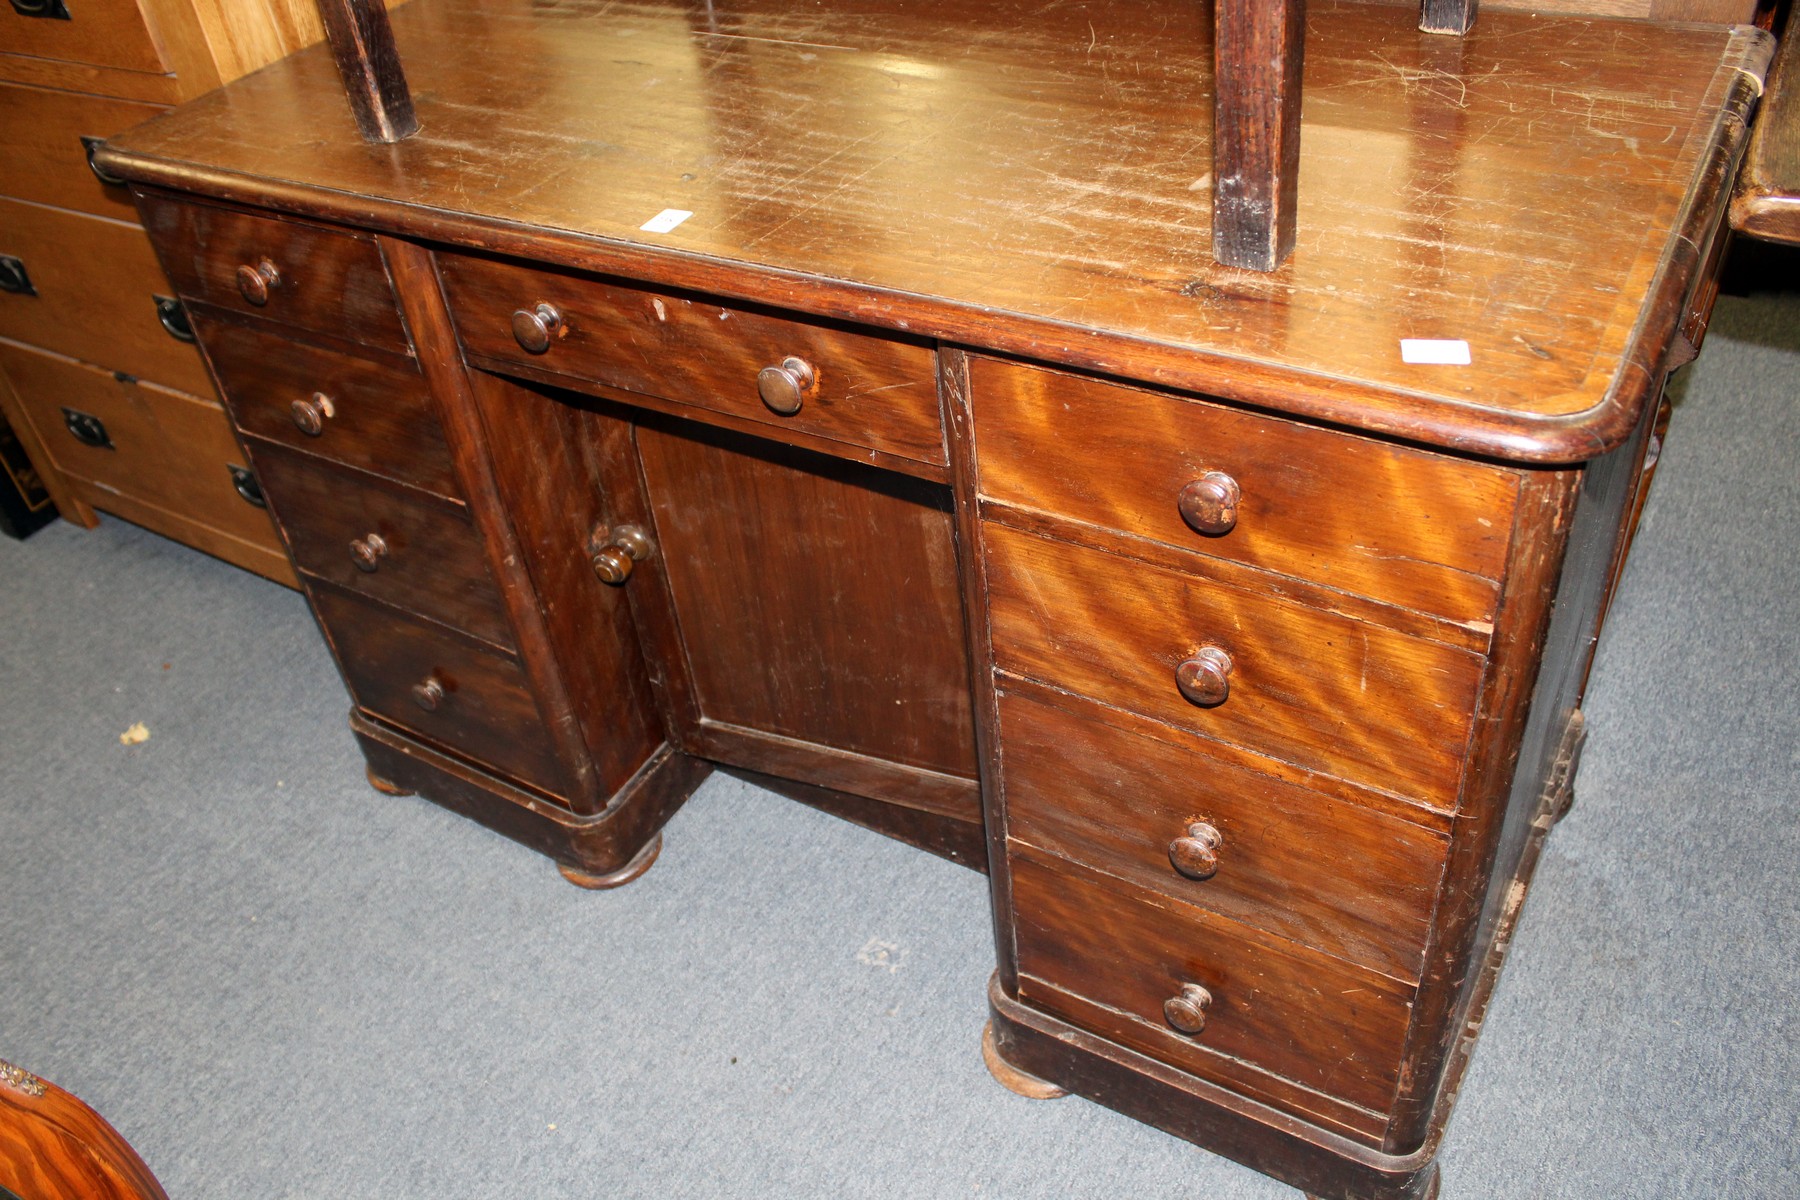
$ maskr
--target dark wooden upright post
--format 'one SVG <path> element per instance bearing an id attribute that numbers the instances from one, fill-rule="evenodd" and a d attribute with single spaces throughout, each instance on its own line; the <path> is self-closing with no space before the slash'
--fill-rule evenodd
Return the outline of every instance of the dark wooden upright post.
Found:
<path id="1" fill-rule="evenodd" d="M 364 140 L 376 143 L 396 143 L 417 131 L 418 123 L 383 0 L 317 0 L 317 6 L 353 113 Z"/>
<path id="2" fill-rule="evenodd" d="M 1215 258 L 1224 265 L 1267 271 L 1277 268 L 1295 245 L 1305 0 L 1215 0 L 1215 71 L 1213 244 Z"/>
<path id="3" fill-rule="evenodd" d="M 1421 0 L 1421 17 L 1419 27 L 1423 32 L 1458 35 L 1466 34 L 1475 21 L 1479 0 Z"/>

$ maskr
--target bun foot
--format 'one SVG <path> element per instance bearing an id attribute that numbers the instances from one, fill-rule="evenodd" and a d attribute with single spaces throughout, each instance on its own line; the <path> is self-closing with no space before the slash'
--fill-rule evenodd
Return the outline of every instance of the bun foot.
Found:
<path id="1" fill-rule="evenodd" d="M 558 870 L 566 880 L 579 887 L 591 890 L 606 890 L 616 888 L 631 882 L 645 873 L 656 860 L 662 847 L 662 835 L 659 831 L 627 864 L 615 871 L 604 874 L 593 874 L 565 864 L 558 864 Z"/>
<path id="2" fill-rule="evenodd" d="M 388 796 L 401 797 L 410 796 L 414 793 L 375 774 L 372 768 L 366 768 L 366 776 L 369 783 L 375 790 Z"/>
<path id="3" fill-rule="evenodd" d="M 1412 1200 L 1438 1200 L 1440 1192 L 1441 1174 L 1439 1167 L 1435 1163 L 1431 1165 L 1429 1177 L 1419 1181 L 1418 1191 L 1412 1193 Z M 1308 1200 L 1332 1200 L 1332 1198 L 1302 1192 L 1303 1196 Z"/>
<path id="4" fill-rule="evenodd" d="M 995 1039 L 991 1018 L 984 1026 L 981 1043 L 983 1060 L 987 1068 L 996 1080 L 1011 1091 L 1028 1099 L 1043 1100 L 1060 1098 L 1067 1095 L 1066 1089 L 1021 1071 L 1001 1057 Z"/>

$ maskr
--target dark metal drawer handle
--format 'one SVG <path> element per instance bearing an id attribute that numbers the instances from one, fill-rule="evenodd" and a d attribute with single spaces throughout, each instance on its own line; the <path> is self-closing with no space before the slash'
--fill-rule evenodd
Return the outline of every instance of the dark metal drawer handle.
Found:
<path id="1" fill-rule="evenodd" d="M 0 291 L 31 296 L 37 295 L 24 262 L 15 256 L 7 255 L 0 255 Z"/>
<path id="2" fill-rule="evenodd" d="M 95 153 L 104 143 L 105 139 L 97 137 L 82 135 L 80 140 L 84 148 L 87 164 L 94 175 L 101 183 L 111 186 L 124 186 L 127 181 L 104 170 L 95 162 Z"/>
<path id="3" fill-rule="evenodd" d="M 253 472 L 242 466 L 229 464 L 228 468 L 233 486 L 239 496 L 247 502 L 258 508 L 266 508 L 266 502 L 259 482 Z"/>
<path id="4" fill-rule="evenodd" d="M 76 440 L 90 447 L 104 449 L 116 449 L 103 422 L 99 417 L 64 406 L 62 411 L 66 428 Z"/>
<path id="5" fill-rule="evenodd" d="M 71 20 L 71 15 L 62 0 L 9 0 L 15 12 L 26 17 L 63 20 Z"/>
<path id="6" fill-rule="evenodd" d="M 159 323 L 170 336 L 179 341 L 192 344 L 196 339 L 184 304 L 176 298 L 152 294 Z"/>

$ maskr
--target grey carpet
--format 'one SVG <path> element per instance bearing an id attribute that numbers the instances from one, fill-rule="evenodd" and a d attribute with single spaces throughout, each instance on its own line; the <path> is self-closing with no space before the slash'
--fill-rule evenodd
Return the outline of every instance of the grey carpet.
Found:
<path id="1" fill-rule="evenodd" d="M 990 1081 L 976 1051 L 992 954 L 983 877 L 731 780 L 716 777 L 670 825 L 663 861 L 629 889 L 590 895 L 564 884 L 544 860 L 426 803 L 369 791 L 345 723 L 347 700 L 298 596 L 114 520 L 87 534 L 62 524 L 0 552 L 0 1052 L 93 1103 L 136 1145 L 177 1200 L 290 1197 L 973 1196 L 1287 1197 L 1290 1190 L 1085 1101 L 1025 1102 Z M 1553 837 L 1444 1152 L 1447 1198 L 1800 1196 L 1800 1056 L 1795 1001 L 1800 589 L 1800 301 L 1767 297 L 1721 303 L 1707 351 L 1694 370 L 1597 667 L 1588 705 L 1593 730 L 1574 812 Z M 133 748 L 118 736 L 136 721 L 152 736 Z"/>

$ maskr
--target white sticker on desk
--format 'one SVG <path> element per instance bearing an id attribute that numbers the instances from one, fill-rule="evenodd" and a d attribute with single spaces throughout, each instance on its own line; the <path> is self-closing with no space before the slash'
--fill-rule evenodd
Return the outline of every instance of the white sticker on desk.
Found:
<path id="1" fill-rule="evenodd" d="M 1403 362 L 1411 364 L 1446 365 L 1468 365 L 1472 362 L 1469 344 L 1464 340 L 1420 339 L 1401 339 L 1400 345 Z"/>
<path id="2" fill-rule="evenodd" d="M 693 215 L 689 210 L 666 209 L 639 227 L 642 231 L 654 233 L 669 233 Z"/>

